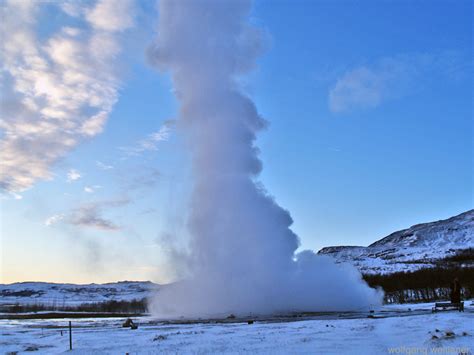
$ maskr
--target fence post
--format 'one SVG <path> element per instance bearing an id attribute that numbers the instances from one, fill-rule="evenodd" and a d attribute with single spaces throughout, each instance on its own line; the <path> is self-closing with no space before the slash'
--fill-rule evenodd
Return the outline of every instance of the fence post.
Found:
<path id="1" fill-rule="evenodd" d="M 71 321 L 69 321 L 69 347 L 71 351 L 72 349 L 72 328 Z"/>

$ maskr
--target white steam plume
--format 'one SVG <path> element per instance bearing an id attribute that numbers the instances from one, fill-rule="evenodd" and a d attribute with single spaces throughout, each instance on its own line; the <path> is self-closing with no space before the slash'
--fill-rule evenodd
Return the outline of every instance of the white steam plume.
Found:
<path id="1" fill-rule="evenodd" d="M 258 157 L 258 148 L 254 145 L 257 132 L 265 126 L 265 122 L 259 115 L 253 102 L 239 88 L 237 78 L 252 68 L 261 49 L 261 31 L 247 23 L 251 3 L 247 1 L 174 1 L 160 0 L 158 36 L 150 52 L 151 61 L 161 70 L 170 72 L 180 104 L 178 124 L 185 134 L 192 153 L 194 184 L 189 225 L 191 236 L 190 254 L 185 261 L 190 271 L 189 278 L 161 290 L 154 304 L 155 313 L 162 316 L 201 316 L 234 313 L 266 313 L 303 310 L 350 310 L 368 307 L 381 302 L 381 293 L 368 287 L 356 270 L 348 266 L 337 266 L 329 259 L 307 251 L 294 255 L 300 240 L 291 230 L 292 219 L 287 211 L 281 208 L 255 179 L 261 170 L 261 162 Z"/>

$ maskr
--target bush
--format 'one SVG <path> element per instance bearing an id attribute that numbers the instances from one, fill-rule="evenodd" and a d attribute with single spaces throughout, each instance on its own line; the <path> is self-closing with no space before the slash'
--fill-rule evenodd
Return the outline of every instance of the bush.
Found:
<path id="1" fill-rule="evenodd" d="M 116 313 L 139 314 L 147 312 L 147 303 L 145 298 L 143 299 L 136 299 L 129 301 L 118 301 L 114 300 L 96 303 L 87 303 L 73 306 L 69 305 L 63 305 L 59 306 L 54 304 L 43 304 L 39 303 L 35 304 L 17 304 L 8 307 L 3 306 L 1 310 L 8 313 L 24 313 L 28 312 L 51 311 L 80 312 L 99 312 Z"/>
<path id="2" fill-rule="evenodd" d="M 456 276 L 459 279 L 462 287 L 463 295 L 465 299 L 474 296 L 474 268 L 450 267 L 437 267 L 433 268 L 426 268 L 411 272 L 399 272 L 387 275 L 371 275 L 367 274 L 363 275 L 364 280 L 372 287 L 381 287 L 385 292 L 385 302 L 390 303 L 419 302 L 424 302 L 440 300 L 449 300 L 450 294 L 450 285 Z"/>

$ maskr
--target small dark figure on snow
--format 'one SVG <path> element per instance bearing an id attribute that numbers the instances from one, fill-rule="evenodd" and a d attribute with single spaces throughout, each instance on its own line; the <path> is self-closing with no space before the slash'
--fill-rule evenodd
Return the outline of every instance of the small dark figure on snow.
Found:
<path id="1" fill-rule="evenodd" d="M 461 301 L 461 286 L 458 278 L 455 278 L 453 282 L 451 284 L 451 303 L 460 303 Z"/>
<path id="2" fill-rule="evenodd" d="M 122 325 L 122 327 L 127 328 L 125 327 L 129 327 L 133 330 L 137 329 L 138 327 L 138 325 L 134 323 L 132 319 L 128 318 Z"/>

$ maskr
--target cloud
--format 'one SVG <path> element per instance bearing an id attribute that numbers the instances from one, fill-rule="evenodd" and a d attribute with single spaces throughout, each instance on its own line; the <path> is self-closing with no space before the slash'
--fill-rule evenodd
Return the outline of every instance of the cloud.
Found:
<path id="1" fill-rule="evenodd" d="M 91 186 L 85 186 L 84 188 L 84 192 L 89 193 L 94 193 L 96 190 L 101 188 L 101 186 L 99 185 L 95 185 Z"/>
<path id="2" fill-rule="evenodd" d="M 354 107 L 372 108 L 378 106 L 385 95 L 385 77 L 365 67 L 362 67 L 345 74 L 342 78 L 338 80 L 336 84 L 331 90 L 329 94 L 329 105 L 332 112 L 341 112 L 346 111 Z"/>
<path id="3" fill-rule="evenodd" d="M 114 168 L 114 166 L 110 165 L 108 165 L 100 161 L 96 161 L 96 166 L 102 170 L 109 170 Z"/>
<path id="4" fill-rule="evenodd" d="M 74 212 L 69 218 L 68 223 L 77 226 L 93 228 L 110 231 L 115 231 L 120 229 L 120 227 L 111 221 L 102 217 L 100 214 L 100 211 L 97 206 L 87 206 L 79 209 Z"/>
<path id="5" fill-rule="evenodd" d="M 410 94 L 428 84 L 430 80 L 456 80 L 467 72 L 468 62 L 462 53 L 454 51 L 445 51 L 434 54 L 405 54 L 383 58 L 370 65 L 359 66 L 344 73 L 330 89 L 328 101 L 330 110 L 334 113 L 341 113 L 359 109 L 372 109 L 377 107 L 385 101 Z"/>
<path id="6" fill-rule="evenodd" d="M 150 134 L 144 139 L 138 141 L 136 145 L 132 147 L 124 147 L 118 148 L 121 150 L 128 156 L 135 156 L 147 151 L 158 151 L 158 145 L 160 142 L 167 141 L 169 138 L 173 121 L 166 121 L 159 130 Z"/>
<path id="7" fill-rule="evenodd" d="M 14 192 L 8 192 L 8 193 L 0 195 L 0 200 L 5 199 L 14 198 L 12 199 L 18 200 L 22 200 L 23 198 L 23 196 Z"/>
<path id="8" fill-rule="evenodd" d="M 1 88 L 1 113 L 0 128 L 2 132 L 0 146 L 0 189 L 9 192 L 21 192 L 33 186 L 36 181 L 52 179 L 51 167 L 83 140 L 95 136 L 103 130 L 109 115 L 118 97 L 119 77 L 113 64 L 120 51 L 119 33 L 133 25 L 133 8 L 131 0 L 123 0 L 113 3 L 109 0 L 99 0 L 93 4 L 69 1 L 54 3 L 70 16 L 70 23 L 48 35 L 37 36 L 35 29 L 38 24 L 47 21 L 39 8 L 46 5 L 41 1 L 2 1 L 1 10 L 3 15 L 1 29 L 2 35 L 1 54 L 2 68 L 0 76 Z M 79 28 L 75 27 L 76 17 L 85 20 L 90 26 Z"/>
<path id="9" fill-rule="evenodd" d="M 139 169 L 139 173 L 131 175 L 127 175 L 123 180 L 122 179 L 125 190 L 129 191 L 130 190 L 140 190 L 150 188 L 156 185 L 162 177 L 160 171 L 154 168 L 143 167 Z"/>
<path id="10" fill-rule="evenodd" d="M 23 196 L 19 194 L 12 192 L 11 195 L 12 195 L 14 199 L 19 200 L 23 199 Z"/>
<path id="11" fill-rule="evenodd" d="M 111 31 L 122 31 L 133 26 L 133 17 L 130 12 L 133 11 L 130 5 L 130 1 L 122 0 L 119 1 L 115 0 L 102 0 L 93 8 L 87 12 L 86 18 L 94 27 L 100 30 Z"/>
<path id="12" fill-rule="evenodd" d="M 64 214 L 55 214 L 46 219 L 44 223 L 47 226 L 51 226 L 55 224 L 64 219 Z"/>
<path id="13" fill-rule="evenodd" d="M 77 180 L 81 178 L 82 177 L 81 173 L 74 169 L 70 169 L 68 173 L 67 174 L 67 182 L 72 182 Z"/>
<path id="14" fill-rule="evenodd" d="M 84 8 L 83 1 L 79 0 L 65 0 L 61 2 L 60 1 L 59 5 L 62 11 L 68 15 L 72 17 L 80 17 L 84 12 Z"/>
<path id="15" fill-rule="evenodd" d="M 46 219 L 45 224 L 47 226 L 51 226 L 60 222 L 79 227 L 83 227 L 97 229 L 107 231 L 116 231 L 121 229 L 121 227 L 109 219 L 105 218 L 103 215 L 105 210 L 120 207 L 130 203 L 130 199 L 117 199 L 115 200 L 101 201 L 84 204 L 66 213 L 56 214 Z"/>

